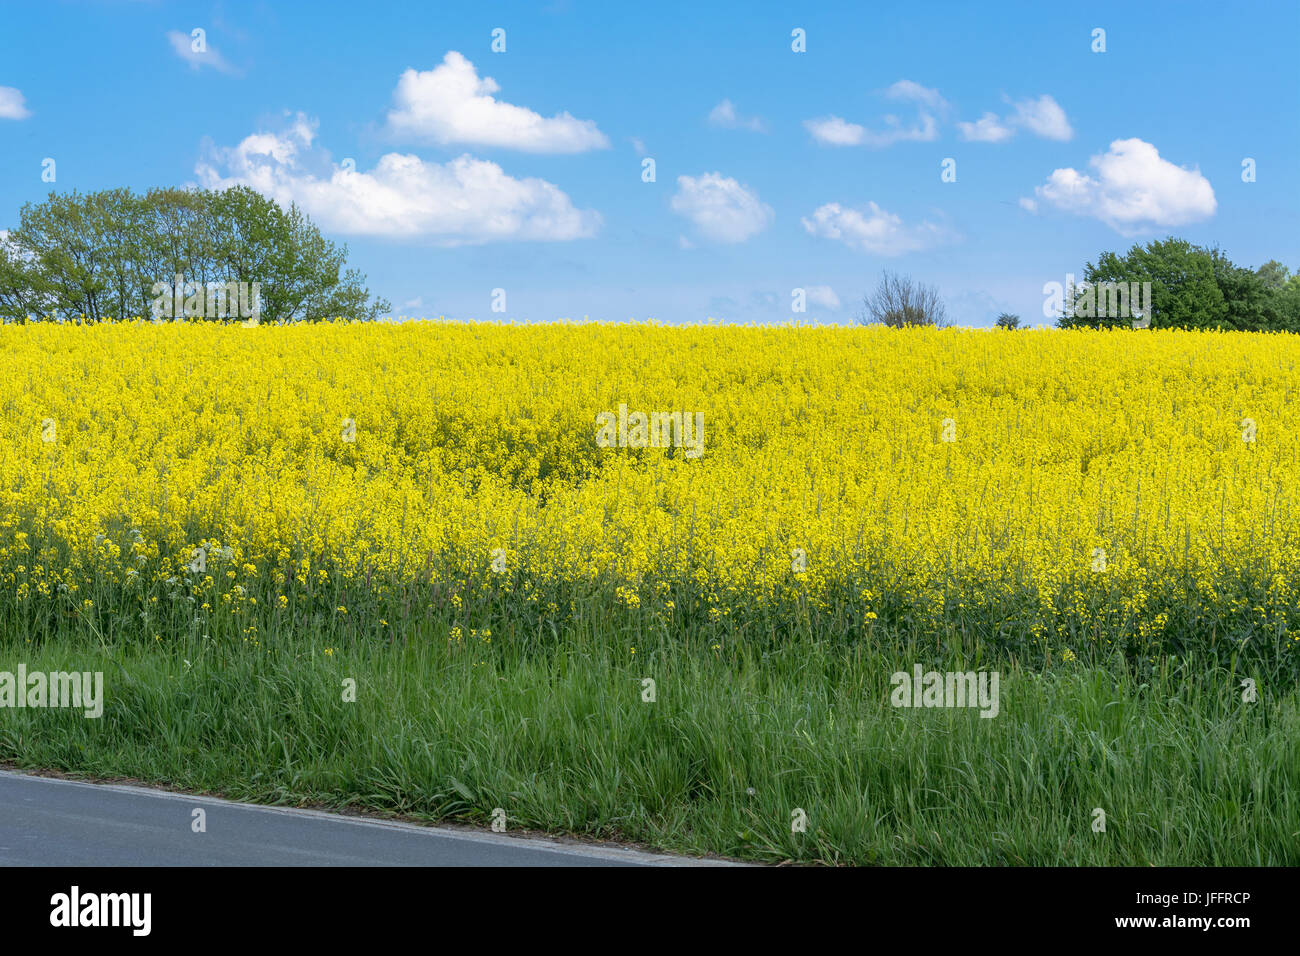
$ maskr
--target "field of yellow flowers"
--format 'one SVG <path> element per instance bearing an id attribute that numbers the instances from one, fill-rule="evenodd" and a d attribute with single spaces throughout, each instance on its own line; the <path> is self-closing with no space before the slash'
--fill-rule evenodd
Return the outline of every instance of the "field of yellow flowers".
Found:
<path id="1" fill-rule="evenodd" d="M 328 626 L 359 638 L 400 639 L 416 621 L 434 617 L 481 641 L 504 617 L 541 634 L 595 605 L 687 639 L 722 643 L 811 625 L 849 639 L 886 626 L 1034 661 L 1125 656 L 1145 663 L 1194 651 L 1248 655 L 1294 673 L 1300 545 L 1300 341 L 1293 336 L 1165 331 L 1100 333 L 581 324 L 512 325 L 424 323 L 243 328 L 194 324 L 0 327 L 0 625 L 33 638 L 74 625 L 106 638 L 166 641 L 181 633 L 253 644 L 277 619 Z M 695 444 L 637 447 L 636 413 L 681 413 Z"/>

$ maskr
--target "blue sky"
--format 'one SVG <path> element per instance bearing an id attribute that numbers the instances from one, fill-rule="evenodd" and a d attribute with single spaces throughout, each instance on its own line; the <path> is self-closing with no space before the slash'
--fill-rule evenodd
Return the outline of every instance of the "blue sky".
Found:
<path id="1" fill-rule="evenodd" d="M 54 190 L 247 183 L 283 202 L 299 202 L 399 315 L 537 321 L 558 319 L 849 323 L 884 268 L 938 285 L 955 322 L 987 326 L 1003 309 L 1042 324 L 1043 287 L 1107 251 L 1171 234 L 1224 248 L 1234 261 L 1254 267 L 1271 258 L 1300 270 L 1300 3 L 862 4 L 535 3 L 266 3 L 54 2 L 4 4 L 0 49 L 0 230 L 15 226 L 21 206 Z M 807 312 L 794 313 L 792 290 L 806 289 Z M 505 314 L 492 312 L 493 289 L 505 289 Z M 1255 182 L 1242 182 L 1244 159 L 1255 160 Z M 55 182 L 41 180 L 44 160 L 54 159 Z M 1093 52 L 1095 28 L 1105 30 L 1105 52 Z M 794 29 L 804 30 L 806 51 L 792 50 Z M 655 182 L 643 182 L 644 159 L 654 160 Z M 505 52 L 492 50 L 495 29 L 504 29 Z M 955 181 L 943 181 L 946 159 L 955 161 Z"/>

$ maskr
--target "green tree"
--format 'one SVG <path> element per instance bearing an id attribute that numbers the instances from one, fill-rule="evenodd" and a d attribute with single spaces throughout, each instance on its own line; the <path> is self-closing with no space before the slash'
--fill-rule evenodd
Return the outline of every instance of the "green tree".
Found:
<path id="1" fill-rule="evenodd" d="M 1234 265 L 1219 249 L 1215 248 L 1210 253 L 1214 266 L 1216 280 L 1228 309 L 1224 326 L 1235 329 L 1256 331 L 1279 330 L 1296 331 L 1300 330 L 1292 321 L 1279 294 L 1282 282 L 1273 269 L 1263 272 Z"/>
<path id="2" fill-rule="evenodd" d="M 22 319 L 29 315 L 46 315 L 51 313 L 55 299 L 55 291 L 49 284 L 47 276 L 37 265 L 26 250 L 10 239 L 7 231 L 0 234 L 0 317 Z"/>
<path id="3" fill-rule="evenodd" d="M 998 317 L 995 324 L 997 328 L 1008 330 L 1014 330 L 1019 328 L 1021 321 L 1019 316 L 1011 313 L 1003 312 Z"/>
<path id="4" fill-rule="evenodd" d="M 238 277 L 235 281 L 262 281 L 263 311 L 270 318 L 318 320 L 337 317 L 374 319 L 391 308 L 382 298 L 369 305 L 370 293 L 364 285 L 364 276 L 356 270 L 344 270 L 347 249 L 326 241 L 304 213 L 292 204 L 287 212 L 271 200 L 244 186 L 213 194 L 211 222 L 216 232 L 216 259 L 226 274 Z"/>
<path id="5" fill-rule="evenodd" d="M 56 317 L 91 322 L 115 319 L 152 317 L 160 296 L 170 306 L 175 276 L 190 284 L 181 295 L 204 291 L 203 318 L 228 321 L 242 317 L 213 294 L 233 282 L 259 287 L 259 320 L 271 322 L 316 321 L 343 318 L 372 320 L 389 311 L 389 303 L 370 294 L 362 274 L 346 267 L 347 248 L 327 241 L 308 217 L 292 204 L 287 210 L 245 186 L 223 191 L 153 189 L 141 196 L 123 188 L 92 193 L 53 193 L 43 202 L 22 207 L 19 226 L 0 241 L 0 317 L 9 320 Z M 220 300 L 220 310 L 207 305 Z"/>
<path id="6" fill-rule="evenodd" d="M 1095 264 L 1086 263 L 1079 289 L 1074 290 L 1059 325 L 1063 327 L 1119 327 L 1131 325 L 1134 317 L 1105 315 L 1098 287 L 1108 283 L 1122 284 L 1132 291 L 1134 283 L 1151 283 L 1150 326 L 1203 329 L 1276 330 L 1300 331 L 1300 282 L 1293 287 L 1294 278 L 1283 265 L 1273 260 L 1255 270 L 1235 265 L 1219 248 L 1205 248 L 1183 240 L 1170 237 L 1144 245 L 1135 245 L 1124 255 L 1105 251 Z M 1130 294 L 1130 308 L 1137 307 Z"/>
<path id="7" fill-rule="evenodd" d="M 1287 282 L 1290 277 L 1288 268 L 1274 259 L 1256 269 L 1256 273 L 1269 289 L 1281 289 Z"/>
<path id="8" fill-rule="evenodd" d="M 1300 272 L 1294 274 L 1276 291 L 1278 306 L 1285 318 L 1288 328 L 1295 331 L 1300 331 Z"/>

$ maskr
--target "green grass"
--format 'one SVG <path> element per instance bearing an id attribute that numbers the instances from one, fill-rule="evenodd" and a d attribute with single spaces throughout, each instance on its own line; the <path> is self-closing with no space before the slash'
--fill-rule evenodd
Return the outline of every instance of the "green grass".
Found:
<path id="1" fill-rule="evenodd" d="M 713 640 L 641 633 L 609 618 L 599 626 L 581 620 L 534 640 L 511 634 L 449 642 L 447 626 L 435 622 L 393 642 L 359 637 L 336 641 L 291 630 L 262 632 L 259 646 L 228 638 L 132 639 L 72 626 L 30 642 L 0 630 L 0 670 L 102 670 L 107 701 L 99 721 L 61 710 L 0 710 L 0 760 L 98 777 L 119 776 L 261 802 L 355 808 L 487 825 L 494 807 L 504 808 L 509 826 L 633 841 L 669 850 L 768 861 L 914 865 L 1300 865 L 1300 693 L 1252 673 L 1235 674 L 1209 659 L 1165 660 L 1138 672 L 1122 658 L 1045 668 L 878 629 L 860 639 L 798 631 L 773 640 Z M 889 676 L 916 663 L 933 670 L 999 670 L 1001 714 L 984 720 L 973 710 L 892 708 Z M 1247 675 L 1260 681 L 1258 701 L 1243 702 L 1239 683 Z M 807 832 L 790 832 L 795 808 L 807 812 Z M 1106 812 L 1106 832 L 1093 832 L 1094 807 Z M 356 703 L 342 700 L 347 677 L 357 682 Z M 655 680 L 656 702 L 642 700 L 646 677 Z"/>

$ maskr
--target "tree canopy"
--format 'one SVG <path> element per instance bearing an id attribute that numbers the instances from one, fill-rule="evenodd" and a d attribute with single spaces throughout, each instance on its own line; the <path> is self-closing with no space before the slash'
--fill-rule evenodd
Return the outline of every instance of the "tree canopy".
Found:
<path id="1" fill-rule="evenodd" d="M 1106 283 L 1151 283 L 1150 327 L 1267 331 L 1271 330 L 1300 331 L 1300 275 L 1292 277 L 1286 267 L 1273 260 L 1254 270 L 1233 264 L 1220 249 L 1199 246 L 1171 237 L 1141 245 L 1136 244 L 1124 255 L 1104 251 L 1095 265 L 1087 262 L 1081 279 L 1093 288 Z M 1131 317 L 1104 315 L 1099 308 L 1077 308 L 1087 294 L 1076 290 L 1073 305 L 1057 323 L 1063 327 L 1115 327 L 1132 325 Z"/>
<path id="2" fill-rule="evenodd" d="M 176 275 L 193 284 L 186 292 L 236 284 L 258 285 L 260 322 L 320 321 L 340 318 L 372 320 L 390 310 L 389 302 L 371 296 L 359 271 L 345 268 L 347 249 L 327 241 L 310 219 L 293 204 L 287 210 L 248 187 L 218 191 L 157 187 L 140 196 L 128 189 L 58 193 L 21 208 L 19 226 L 0 238 L 0 320 L 57 319 L 92 322 L 156 317 L 161 283 L 170 300 Z M 198 316 L 219 321 L 239 320 L 227 310 L 205 314 Z"/>

